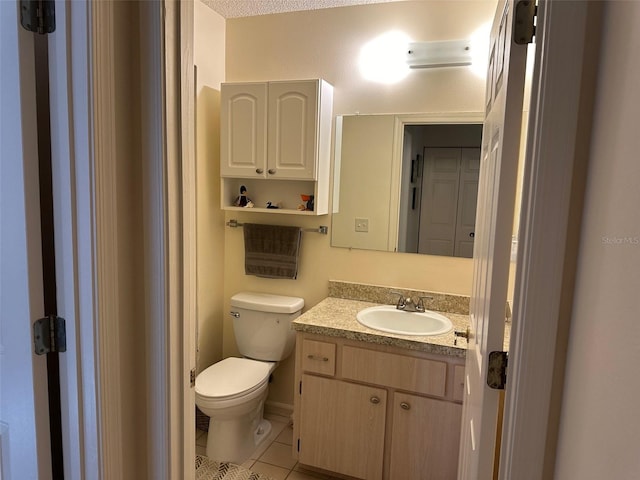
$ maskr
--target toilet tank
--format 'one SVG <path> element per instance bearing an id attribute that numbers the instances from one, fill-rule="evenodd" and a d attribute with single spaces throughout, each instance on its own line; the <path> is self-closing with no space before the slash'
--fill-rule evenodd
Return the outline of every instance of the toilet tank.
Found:
<path id="1" fill-rule="evenodd" d="M 293 350 L 295 343 L 295 332 L 291 326 L 292 321 L 299 316 L 304 305 L 303 298 L 252 292 L 240 292 L 231 297 L 231 312 L 236 342 L 242 356 L 253 359 L 268 361 L 278 361 L 287 358 Z"/>

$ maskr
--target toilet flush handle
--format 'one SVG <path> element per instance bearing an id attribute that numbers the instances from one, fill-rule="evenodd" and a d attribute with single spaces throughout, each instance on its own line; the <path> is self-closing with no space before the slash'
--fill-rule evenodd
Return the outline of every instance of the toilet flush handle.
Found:
<path id="1" fill-rule="evenodd" d="M 231 310 L 230 315 L 235 318 L 239 318 L 241 313 L 232 311 Z"/>

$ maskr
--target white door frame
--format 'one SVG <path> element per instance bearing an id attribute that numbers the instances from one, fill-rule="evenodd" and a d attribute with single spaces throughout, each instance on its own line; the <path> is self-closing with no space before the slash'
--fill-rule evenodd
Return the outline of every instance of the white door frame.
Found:
<path id="1" fill-rule="evenodd" d="M 123 427 L 120 372 L 120 334 L 117 327 L 118 309 L 118 213 L 114 194 L 117 183 L 115 152 L 115 92 L 113 39 L 115 34 L 113 2 L 56 2 L 57 30 L 50 38 L 52 109 L 52 148 L 56 217 L 56 245 L 59 312 L 67 318 L 68 350 L 61 358 L 65 476 L 72 479 L 124 478 L 122 443 Z M 183 158 L 193 162 L 193 141 L 182 141 L 193 133 L 193 122 L 184 122 L 190 130 L 182 131 L 181 123 L 190 113 L 181 111 L 181 84 L 193 90 L 193 83 L 170 71 L 192 56 L 180 45 L 170 44 L 166 30 L 181 21 L 186 32 L 193 23 L 191 2 L 141 2 L 140 42 L 145 54 L 140 56 L 141 132 L 144 183 L 142 190 L 145 215 L 145 321 L 148 335 L 148 363 L 137 367 L 147 372 L 148 438 L 147 470 L 151 479 L 193 478 L 195 445 L 184 432 L 194 429 L 194 402 L 184 401 L 191 393 L 188 370 L 195 365 L 195 340 L 191 351 L 182 348 L 195 321 L 194 280 L 195 248 L 185 251 L 182 247 L 196 241 L 192 226 L 195 193 L 192 169 L 181 164 Z M 173 30 L 180 39 L 180 28 L 176 26 Z"/>
<path id="2" fill-rule="evenodd" d="M 168 435 L 164 442 L 155 446 L 149 458 L 149 471 L 153 478 L 170 480 L 176 478 L 188 480 L 195 477 L 195 392 L 190 383 L 190 371 L 195 372 L 196 279 L 195 140 L 195 91 L 193 61 L 193 3 L 174 0 L 165 0 L 163 16 L 163 47 L 160 52 L 163 63 L 163 86 L 156 93 L 156 98 L 164 107 L 162 134 L 154 138 L 155 144 L 165 144 L 164 158 L 156 158 L 155 167 L 165 181 L 161 184 L 149 185 L 149 189 L 160 189 L 155 193 L 165 198 L 162 204 L 149 204 L 149 211 L 153 211 L 166 237 L 165 258 L 155 258 L 164 261 L 168 315 L 162 320 L 153 316 L 149 317 L 151 331 L 164 331 L 166 336 L 157 338 L 151 352 L 158 362 L 149 366 L 151 373 L 157 364 L 166 366 L 165 376 L 152 386 L 151 398 L 160 395 L 168 399 L 167 409 L 156 418 L 150 418 L 151 422 L 166 420 L 168 427 L 162 432 Z M 168 462 L 165 472 L 152 472 L 157 461 Z M 150 77 L 149 82 L 154 83 L 158 80 Z"/>
<path id="3" fill-rule="evenodd" d="M 390 214 L 389 225 L 396 228 L 389 228 L 389 234 L 388 245 L 393 247 L 395 252 L 398 246 L 399 218 L 400 211 L 402 167 L 404 140 L 403 142 L 405 126 L 410 125 L 467 124 L 482 124 L 484 121 L 484 112 L 435 112 L 431 113 L 403 114 L 395 115 L 392 158 L 392 174 L 391 183 L 392 187 L 391 196 L 391 204 L 398 207 L 390 209 Z"/>
<path id="4" fill-rule="evenodd" d="M 564 352 L 573 291 L 579 227 L 569 213 L 580 219 L 583 194 L 581 184 L 588 150 L 594 82 L 594 67 L 599 47 L 596 2 L 573 2 L 549 0 L 539 2 L 536 48 L 536 64 L 533 76 L 531 106 L 523 189 L 518 256 L 501 453 L 500 479 L 527 479 L 552 478 L 555 459 L 555 448 L 565 359 Z"/>
<path id="5" fill-rule="evenodd" d="M 118 311 L 116 245 L 117 212 L 113 189 L 116 181 L 114 135 L 114 111 L 112 53 L 112 17 L 109 2 L 88 3 L 57 1 L 56 6 L 57 30 L 49 35 L 53 192 L 55 231 L 58 310 L 67 322 L 67 352 L 60 355 L 60 373 L 65 477 L 76 479 L 118 478 L 122 476 L 120 438 L 121 434 L 119 344 L 117 323 Z"/>

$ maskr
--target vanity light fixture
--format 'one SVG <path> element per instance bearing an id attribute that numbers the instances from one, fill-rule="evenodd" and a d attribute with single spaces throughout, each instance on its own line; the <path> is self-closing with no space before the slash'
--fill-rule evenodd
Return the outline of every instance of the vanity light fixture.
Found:
<path id="1" fill-rule="evenodd" d="M 406 62 L 411 69 L 426 68 L 455 67 L 456 66 L 467 66 L 472 64 L 472 53 L 471 40 L 452 40 L 450 41 L 414 42 L 408 44 L 406 55 Z"/>

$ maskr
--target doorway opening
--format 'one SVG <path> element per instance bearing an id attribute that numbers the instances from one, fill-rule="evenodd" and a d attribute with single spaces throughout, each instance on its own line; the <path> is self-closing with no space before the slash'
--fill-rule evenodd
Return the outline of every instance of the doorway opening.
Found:
<path id="1" fill-rule="evenodd" d="M 404 129 L 398 237 L 398 252 L 452 256 L 472 258 L 475 232 L 475 218 L 482 135 L 482 123 L 467 124 L 406 124 Z"/>

